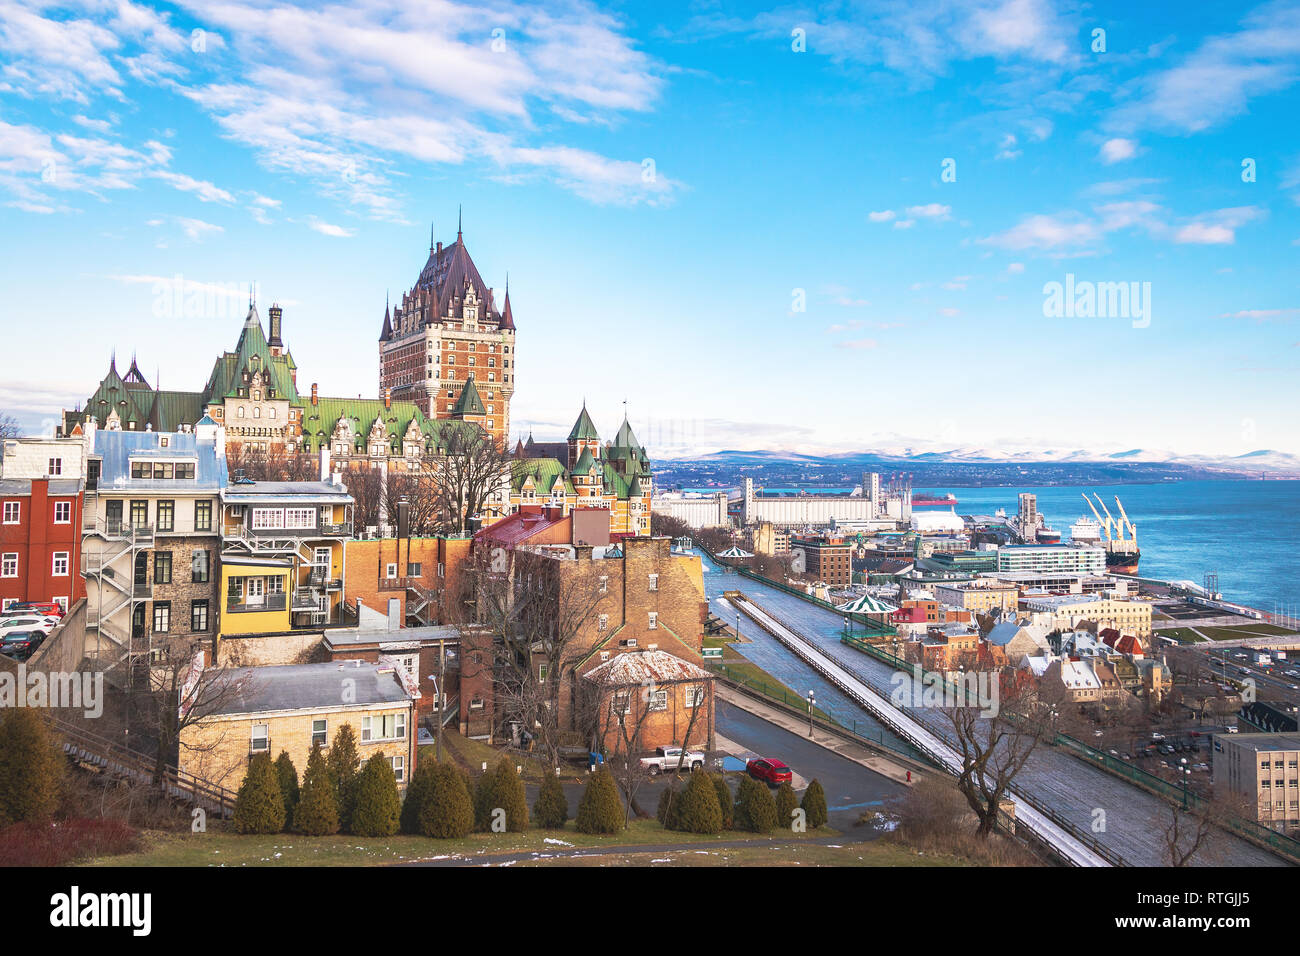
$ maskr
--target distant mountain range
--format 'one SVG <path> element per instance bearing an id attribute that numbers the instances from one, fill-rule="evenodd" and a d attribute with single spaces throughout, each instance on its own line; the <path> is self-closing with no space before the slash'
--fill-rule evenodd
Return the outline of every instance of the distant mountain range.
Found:
<path id="1" fill-rule="evenodd" d="M 777 450 L 725 450 L 673 460 L 678 461 L 730 463 L 800 462 L 810 465 L 824 464 L 851 465 L 888 464 L 899 467 L 918 463 L 999 463 L 1045 464 L 1066 463 L 1089 464 L 1147 464 L 1180 465 L 1209 470 L 1220 470 L 1233 475 L 1257 475 L 1261 472 L 1280 472 L 1300 476 L 1300 455 L 1265 449 L 1257 450 L 1235 456 L 1187 455 L 1161 449 L 1131 449 L 1101 453 L 1084 449 L 1048 448 L 987 448 L 971 446 L 958 446 L 950 448 L 922 450 L 918 448 L 893 447 L 864 452 L 844 452 L 819 455 Z"/>
<path id="2" fill-rule="evenodd" d="M 863 471 L 876 471 L 886 475 L 909 473 L 915 486 L 970 486 L 1016 484 L 1067 485 L 1089 483 L 1125 483 L 1176 480 L 1254 478 L 1300 478 L 1300 456 L 1272 450 L 1259 450 L 1235 456 L 1185 455 L 1158 449 L 1122 449 L 1099 452 L 1085 449 L 1002 446 L 997 448 L 970 446 L 941 447 L 916 445 L 891 445 L 867 451 L 818 454 L 775 450 L 725 450 L 689 457 L 658 459 L 654 469 L 657 484 L 663 488 L 737 484 L 744 477 L 753 477 L 757 483 L 770 485 L 856 485 Z"/>

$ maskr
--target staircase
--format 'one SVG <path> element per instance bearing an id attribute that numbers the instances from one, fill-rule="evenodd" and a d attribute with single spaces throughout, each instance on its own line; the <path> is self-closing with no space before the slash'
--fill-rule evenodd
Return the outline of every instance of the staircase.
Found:
<path id="1" fill-rule="evenodd" d="M 71 760 L 110 776 L 132 783 L 149 783 L 153 781 L 155 768 L 153 758 L 57 718 L 52 721 L 56 734 L 63 738 L 62 750 Z M 160 789 L 172 798 L 188 802 L 227 819 L 233 815 L 236 792 L 168 765 L 163 772 Z"/>

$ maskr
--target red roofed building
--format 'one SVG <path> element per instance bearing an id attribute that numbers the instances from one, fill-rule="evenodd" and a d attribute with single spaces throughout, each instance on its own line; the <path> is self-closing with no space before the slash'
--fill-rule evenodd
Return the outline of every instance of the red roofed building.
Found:
<path id="1" fill-rule="evenodd" d="M 1131 635 L 1123 635 L 1115 628 L 1104 628 L 1099 633 L 1100 640 L 1117 653 L 1132 657 L 1144 657 L 1144 650 L 1139 640 Z"/>

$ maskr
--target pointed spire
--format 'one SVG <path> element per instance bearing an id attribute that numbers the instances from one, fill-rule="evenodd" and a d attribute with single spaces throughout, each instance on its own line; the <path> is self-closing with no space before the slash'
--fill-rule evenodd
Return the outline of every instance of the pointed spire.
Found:
<path id="1" fill-rule="evenodd" d="M 504 329 L 513 330 L 516 328 L 514 323 L 510 301 L 508 281 L 508 275 L 507 273 L 506 289 L 500 328 Z"/>
<path id="2" fill-rule="evenodd" d="M 462 235 L 462 208 L 460 204 L 458 204 L 458 226 L 457 241 L 460 242 Z"/>
<path id="3" fill-rule="evenodd" d="M 430 231 L 430 253 L 432 254 L 436 251 L 435 223 L 431 220 Z"/>

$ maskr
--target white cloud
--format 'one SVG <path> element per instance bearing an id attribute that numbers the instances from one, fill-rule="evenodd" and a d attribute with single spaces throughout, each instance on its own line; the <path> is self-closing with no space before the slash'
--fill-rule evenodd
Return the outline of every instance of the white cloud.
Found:
<path id="1" fill-rule="evenodd" d="M 911 229 L 915 224 L 915 219 L 902 219 L 894 222 L 894 229 Z"/>
<path id="2" fill-rule="evenodd" d="M 327 236 L 339 238 L 346 238 L 354 236 L 356 231 L 338 225 L 325 222 L 320 220 L 315 217 L 310 217 L 307 221 L 310 228 L 317 232 Z"/>
<path id="3" fill-rule="evenodd" d="M 1263 4 L 1242 20 L 1240 30 L 1204 38 L 1199 47 L 1176 65 L 1136 81 L 1128 95 L 1133 101 L 1119 110 L 1112 121 L 1120 127 L 1135 128 L 1144 126 L 1186 133 L 1203 131 L 1245 113 L 1252 99 L 1291 87 L 1300 77 L 1295 64 L 1300 54 L 1300 7 L 1284 1 Z"/>
<path id="4" fill-rule="evenodd" d="M 1223 209 L 1197 217 L 1176 230 L 1174 234 L 1174 241 L 1178 243 L 1207 244 L 1233 244 L 1235 240 L 1236 230 L 1247 223 L 1263 218 L 1265 211 L 1254 206 Z"/>
<path id="5" fill-rule="evenodd" d="M 886 222 L 895 219 L 896 213 L 892 210 L 885 210 L 869 212 L 868 217 L 871 222 Z"/>
<path id="6" fill-rule="evenodd" d="M 907 207 L 906 213 L 909 217 L 942 220 L 950 217 L 951 206 L 938 203 L 927 204 Z"/>
<path id="7" fill-rule="evenodd" d="M 1025 270 L 1024 264 L 1019 262 L 1011 262 L 1006 268 L 1007 274 L 1022 274 Z"/>
<path id="8" fill-rule="evenodd" d="M 187 238 L 193 241 L 199 242 L 208 234 L 225 232 L 223 227 L 197 219 L 184 217 L 176 217 L 176 221 L 181 227 Z"/>
<path id="9" fill-rule="evenodd" d="M 1112 138 L 1103 143 L 1100 150 L 1100 159 L 1107 164 L 1111 164 L 1133 158 L 1136 154 L 1136 142 L 1130 139 L 1118 138 Z"/>

